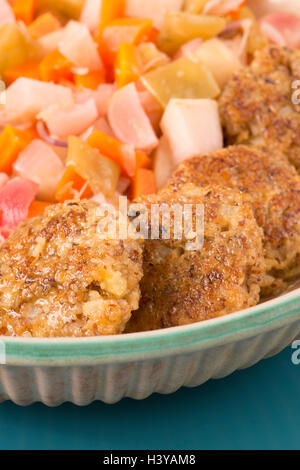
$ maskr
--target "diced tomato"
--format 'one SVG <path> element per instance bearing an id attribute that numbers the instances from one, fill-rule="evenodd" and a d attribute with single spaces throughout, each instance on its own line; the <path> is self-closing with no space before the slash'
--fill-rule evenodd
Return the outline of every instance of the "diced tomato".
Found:
<path id="1" fill-rule="evenodd" d="M 83 179 L 76 171 L 72 165 L 68 165 L 65 170 L 57 187 L 55 198 L 57 201 L 62 202 L 69 199 L 90 197 L 92 195 L 92 191 L 86 180 Z"/>
<path id="2" fill-rule="evenodd" d="M 78 87 L 82 88 L 86 88 L 94 90 L 97 90 L 100 84 L 103 84 L 105 81 L 105 71 L 106 70 L 102 69 L 101 70 L 91 71 L 83 74 L 75 73 L 75 83 Z"/>
<path id="3" fill-rule="evenodd" d="M 267 36 L 271 42 L 285 46 L 288 46 L 298 48 L 300 47 L 300 17 L 289 13 L 274 12 L 264 17 L 260 20 L 260 26 L 262 30 Z"/>
<path id="4" fill-rule="evenodd" d="M 157 191 L 157 187 L 154 172 L 148 169 L 138 169 L 132 181 L 129 193 L 129 197 L 133 200 L 137 198 L 142 195 L 147 195 L 155 193 Z"/>
<path id="5" fill-rule="evenodd" d="M 11 175 L 13 165 L 19 154 L 29 143 L 33 137 L 27 131 L 23 131 L 14 128 L 10 126 L 6 126 L 3 130 L 0 136 L 0 171 Z"/>
<path id="6" fill-rule="evenodd" d="M 64 166 L 60 159 L 51 147 L 51 146 L 40 140 L 36 139 L 31 142 L 20 154 L 14 165 L 14 173 L 23 178 L 29 179 L 37 183 L 39 188 L 38 193 L 39 198 L 45 201 L 53 201 L 56 189 L 64 170 Z"/>
<path id="7" fill-rule="evenodd" d="M 19 78 L 24 77 L 33 79 L 40 80 L 40 67 L 39 69 L 40 63 L 37 61 L 28 61 L 24 63 L 7 69 L 6 69 L 3 74 L 4 79 L 7 85 L 10 85 Z"/>
<path id="8" fill-rule="evenodd" d="M 12 4 L 13 9 L 15 16 L 18 21 L 22 21 L 27 25 L 28 25 L 32 22 L 37 8 L 38 0 L 14 0 Z"/>
<path id="9" fill-rule="evenodd" d="M 108 116 L 111 127 L 118 140 L 132 146 L 136 149 L 145 151 L 146 152 L 153 150 L 158 144 L 158 140 L 150 121 L 143 108 L 138 95 L 135 85 L 132 83 L 120 89 L 114 93 L 110 100 L 108 108 Z"/>
<path id="10" fill-rule="evenodd" d="M 73 66 L 71 62 L 57 50 L 55 50 L 44 57 L 40 64 L 40 75 L 42 80 L 45 81 L 57 83 L 60 83 L 61 80 L 65 80 L 72 81 L 73 78 L 72 67 Z"/>
<path id="11" fill-rule="evenodd" d="M 38 185 L 32 181 L 18 177 L 9 181 L 0 191 L 0 229 L 1 235 L 7 238 L 10 234 L 12 230 L 16 229 L 21 222 L 27 220 L 30 205 L 35 198 L 38 191 Z"/>

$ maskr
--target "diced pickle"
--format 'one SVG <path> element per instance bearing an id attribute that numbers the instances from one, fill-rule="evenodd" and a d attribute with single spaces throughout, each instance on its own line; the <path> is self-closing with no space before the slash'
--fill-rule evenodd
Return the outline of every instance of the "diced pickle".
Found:
<path id="1" fill-rule="evenodd" d="M 163 67 L 160 67 L 144 75 L 141 79 L 144 85 L 157 101 L 165 108 L 171 98 L 191 99 L 195 98 L 215 98 L 220 94 L 220 89 L 215 79 L 209 69 L 200 63 L 189 58 L 184 57 L 173 62 Z"/>
<path id="2" fill-rule="evenodd" d="M 252 22 L 252 26 L 250 30 L 248 41 L 248 53 L 252 55 L 258 50 L 263 48 L 268 45 L 268 39 L 261 29 L 253 12 L 249 7 L 245 6 L 246 7 L 242 7 L 239 13 L 239 19 L 243 20 L 244 19 L 250 19 Z"/>
<path id="3" fill-rule="evenodd" d="M 112 160 L 100 154 L 98 150 L 94 149 L 80 139 L 72 136 L 68 141 L 68 146 L 67 165 L 72 165 L 75 170 L 84 180 L 88 181 L 90 186 L 95 194 L 102 193 L 109 198 L 114 195 L 120 175 L 120 167 Z"/>
<path id="4" fill-rule="evenodd" d="M 38 12 L 46 12 L 50 11 L 63 17 L 68 18 L 79 19 L 83 5 L 85 0 L 38 0 Z"/>
<path id="5" fill-rule="evenodd" d="M 204 7 L 208 0 L 185 0 L 184 6 L 184 10 L 190 13 L 197 14 L 202 13 Z"/>
<path id="6" fill-rule="evenodd" d="M 165 23 L 158 39 L 159 48 L 163 51 L 169 54 L 174 54 L 179 48 L 182 45 L 188 41 L 196 38 L 209 39 L 216 36 L 224 30 L 227 22 L 225 18 L 217 16 L 207 15 L 196 15 L 185 12 L 167 12 L 165 19 Z"/>
<path id="7" fill-rule="evenodd" d="M 40 50 L 36 42 L 27 36 L 23 28 L 15 24 L 5 24 L 0 29 L 0 72 L 1 74 L 7 69 L 21 64 L 28 60 L 34 60 L 39 58 L 40 54 Z"/>

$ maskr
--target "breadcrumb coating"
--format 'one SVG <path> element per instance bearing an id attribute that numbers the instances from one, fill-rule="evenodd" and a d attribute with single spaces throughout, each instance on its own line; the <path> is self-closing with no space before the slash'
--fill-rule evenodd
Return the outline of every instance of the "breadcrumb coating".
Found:
<path id="1" fill-rule="evenodd" d="M 42 215 L 22 224 L 0 248 L 0 335 L 39 337 L 87 336 L 106 335 L 122 333 L 134 309 L 138 308 L 140 294 L 139 283 L 142 276 L 142 241 L 130 239 L 124 240 L 104 239 L 96 232 L 100 218 L 97 213 L 98 204 L 90 201 L 71 201 L 51 206 Z"/>
<path id="2" fill-rule="evenodd" d="M 192 204 L 194 209 L 198 205 L 204 205 L 204 242 L 202 248 L 191 250 L 187 249 L 188 236 L 177 240 L 172 230 L 168 239 L 162 239 L 165 231 L 163 218 L 160 216 L 159 239 L 145 241 L 143 268 L 144 274 L 141 284 L 142 295 L 139 309 L 133 315 L 127 327 L 126 332 L 144 331 L 183 325 L 201 321 L 224 315 L 255 305 L 259 301 L 260 285 L 264 276 L 265 267 L 262 244 L 262 233 L 255 220 L 250 203 L 242 193 L 215 186 L 202 188 L 188 183 L 177 190 L 167 186 L 158 194 L 142 198 L 138 201 L 149 208 L 153 204 L 178 204 L 182 207 L 186 204 Z M 171 211 L 171 227 L 174 226 L 174 215 Z"/>

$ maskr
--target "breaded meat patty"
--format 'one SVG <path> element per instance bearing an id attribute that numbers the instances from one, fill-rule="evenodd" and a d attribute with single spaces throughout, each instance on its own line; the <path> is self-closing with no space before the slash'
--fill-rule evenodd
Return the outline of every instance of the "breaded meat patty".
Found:
<path id="1" fill-rule="evenodd" d="M 96 203 L 89 201 L 72 201 L 49 207 L 44 214 L 22 224 L 0 248 L 0 335 L 43 337 L 111 335 L 123 332 L 133 310 L 138 308 L 140 294 L 139 283 L 142 276 L 142 242 L 134 239 L 120 240 L 110 239 L 99 234 L 98 229 L 105 215 L 98 214 Z"/>
<path id="2" fill-rule="evenodd" d="M 262 291 L 264 295 L 271 295 L 286 288 L 286 283 L 300 275 L 300 177 L 292 165 L 290 165 L 284 157 L 261 151 L 252 147 L 240 146 L 233 146 L 207 155 L 186 160 L 175 172 L 170 183 L 175 190 L 190 181 L 199 186 L 212 185 L 216 184 L 240 190 L 250 196 L 258 225 L 263 229 L 264 237 L 264 247 L 267 271 Z"/>
<path id="3" fill-rule="evenodd" d="M 300 104 L 293 104 L 292 97 L 296 90 L 292 86 L 295 81 L 300 79 L 300 50 L 293 50 L 279 46 L 272 46 L 257 52 L 250 66 L 242 68 L 236 72 L 226 86 L 219 100 L 220 112 L 228 144 L 243 143 L 262 145 L 277 152 L 283 153 L 300 172 Z"/>
<path id="4" fill-rule="evenodd" d="M 190 246 L 191 231 L 179 238 L 175 218 L 175 211 L 171 211 L 171 229 L 169 235 L 165 219 L 159 216 L 159 238 L 145 240 L 143 268 L 144 276 L 141 282 L 142 296 L 139 309 L 133 315 L 127 327 L 126 332 L 144 331 L 188 324 L 221 316 L 255 305 L 259 301 L 260 287 L 265 271 L 262 243 L 262 233 L 255 220 L 251 206 L 246 197 L 240 192 L 215 186 L 202 188 L 187 183 L 177 191 L 168 186 L 158 194 L 142 198 L 138 201 L 146 207 L 149 215 L 152 206 L 171 207 L 175 204 L 185 212 L 189 206 L 193 208 L 193 216 L 191 225 L 195 231 L 196 219 L 195 214 L 200 206 L 204 211 L 204 231 L 194 232 L 203 234 L 203 246 Z"/>

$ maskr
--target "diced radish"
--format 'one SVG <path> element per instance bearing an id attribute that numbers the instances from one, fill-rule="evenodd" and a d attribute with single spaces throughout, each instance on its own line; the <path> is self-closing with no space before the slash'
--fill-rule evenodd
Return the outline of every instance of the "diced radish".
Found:
<path id="1" fill-rule="evenodd" d="M 116 91 L 110 99 L 108 110 L 108 116 L 111 127 L 118 140 L 127 144 L 132 145 L 137 149 L 145 151 L 145 152 L 153 150 L 158 144 L 158 140 L 150 121 L 144 110 L 140 101 L 138 93 L 134 84 L 132 83 Z"/>
<path id="2" fill-rule="evenodd" d="M 300 17 L 289 13 L 284 13 L 276 12 L 268 15 L 264 17 L 260 20 L 260 26 L 263 32 L 267 35 L 271 42 L 285 46 L 295 47 L 296 48 L 300 47 Z"/>
<path id="3" fill-rule="evenodd" d="M 162 129 L 170 144 L 174 164 L 177 165 L 188 158 L 220 149 L 223 147 L 223 138 L 217 102 L 209 99 L 172 99 L 169 103 L 164 114 L 161 124 Z"/>
<path id="4" fill-rule="evenodd" d="M 245 0 L 209 0 L 205 5 L 203 10 L 203 14 L 219 15 L 221 16 L 236 12 L 246 3 Z"/>
<path id="5" fill-rule="evenodd" d="M 59 45 L 63 38 L 65 33 L 65 28 L 61 28 L 53 32 L 47 34 L 41 37 L 38 41 L 41 45 L 43 49 L 45 55 L 50 53 L 58 49 Z"/>
<path id="6" fill-rule="evenodd" d="M 181 47 L 177 53 L 174 58 L 175 60 L 179 59 L 183 57 L 189 57 L 195 53 L 203 43 L 203 40 L 200 38 L 196 38 L 189 41 L 182 46 Z"/>
<path id="7" fill-rule="evenodd" d="M 38 186 L 35 182 L 25 179 L 17 177 L 10 180 L 0 191 L 0 231 L 1 235 L 7 238 L 13 230 L 17 228 L 19 224 L 27 219 L 30 205 L 35 198 L 38 191 Z"/>
<path id="8" fill-rule="evenodd" d="M 75 104 L 69 107 L 61 108 L 54 106 L 50 107 L 39 114 L 39 118 L 45 122 L 51 135 L 60 138 L 66 138 L 70 135 L 80 135 L 97 120 L 98 116 L 97 108 L 94 100 L 91 99 L 81 104 Z"/>
<path id="9" fill-rule="evenodd" d="M 100 84 L 97 90 L 85 89 L 81 91 L 77 92 L 75 98 L 77 103 L 83 103 L 91 99 L 94 99 L 96 104 L 99 116 L 105 117 L 107 114 L 109 100 L 115 91 L 117 87 L 113 84 Z"/>
<path id="10" fill-rule="evenodd" d="M 39 188 L 37 196 L 44 201 L 53 201 L 56 189 L 64 170 L 64 166 L 60 159 L 51 147 L 51 146 L 40 140 L 36 139 L 31 142 L 19 156 L 14 165 L 14 173 L 18 176 L 29 179 L 37 184 Z"/>
<path id="11" fill-rule="evenodd" d="M 5 173 L 0 173 L 0 189 L 8 182 L 9 178 L 7 174 Z"/>
<path id="12" fill-rule="evenodd" d="M 86 25 L 90 31 L 94 32 L 95 31 L 96 31 L 99 26 L 100 20 L 100 12 L 101 8 L 102 0 L 85 0 L 80 19 L 80 22 Z"/>
<path id="13" fill-rule="evenodd" d="M 7 89 L 6 96 L 6 104 L 5 111 L 7 119 L 13 121 L 19 121 L 24 122 L 35 119 L 38 113 L 53 105 L 62 106 L 69 106 L 73 104 L 73 95 L 71 90 L 66 87 L 46 82 L 25 78 L 19 78 Z"/>
<path id="14" fill-rule="evenodd" d="M 157 188 L 160 189 L 166 184 L 172 173 L 174 169 L 174 165 L 172 157 L 172 153 L 169 142 L 166 136 L 163 136 L 160 141 L 158 148 L 156 150 L 154 158 L 154 171 L 156 180 Z"/>
<path id="15" fill-rule="evenodd" d="M 65 28 L 63 37 L 59 44 L 59 51 L 77 67 L 78 67 L 90 70 L 98 70 L 102 69 L 103 65 L 98 52 L 97 46 L 92 37 L 88 29 L 85 25 L 75 21 L 70 21 Z"/>
<path id="16" fill-rule="evenodd" d="M 0 26 L 7 24 L 15 23 L 16 19 L 12 9 L 9 3 L 5 0 L 0 0 Z"/>
<path id="17" fill-rule="evenodd" d="M 134 17 L 139 18 L 148 18 L 153 20 L 153 24 L 157 29 L 161 29 L 164 23 L 165 16 L 168 11 L 181 11 L 184 1 L 185 0 L 153 0 L 149 1 L 133 0 L 126 0 L 126 16 Z"/>

